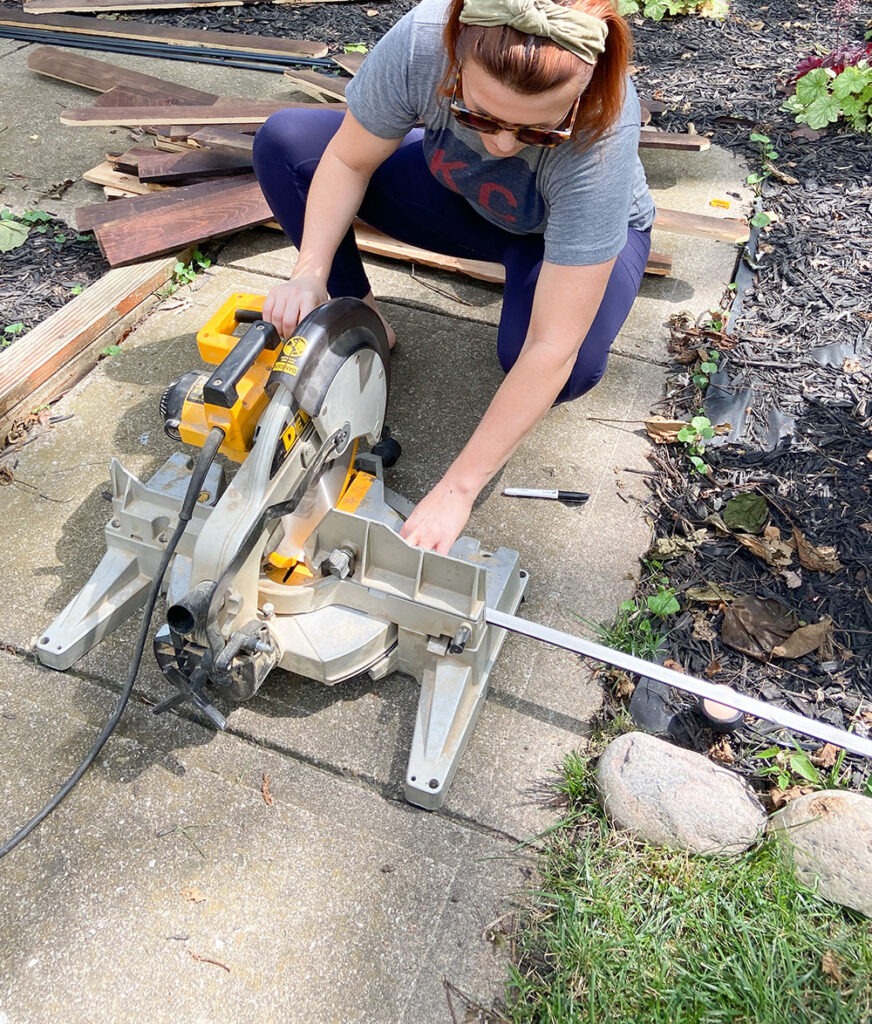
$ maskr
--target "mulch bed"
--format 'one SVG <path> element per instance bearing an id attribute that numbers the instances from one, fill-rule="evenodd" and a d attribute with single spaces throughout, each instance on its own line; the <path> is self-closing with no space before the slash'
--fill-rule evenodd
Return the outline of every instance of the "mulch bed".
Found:
<path id="1" fill-rule="evenodd" d="M 679 445 L 657 446 L 653 453 L 651 514 L 657 539 L 706 535 L 690 552 L 661 563 L 684 608 L 668 622 L 668 654 L 688 671 L 867 736 L 872 730 L 872 497 L 870 493 L 872 402 L 869 373 L 872 344 L 872 138 L 833 128 L 820 135 L 800 128 L 780 108 L 785 84 L 800 56 L 836 44 L 834 19 L 828 4 L 735 1 L 725 23 L 694 18 L 634 23 L 638 89 L 667 105 L 655 124 L 676 131 L 697 131 L 760 167 L 760 146 L 749 139 L 752 131 L 768 135 L 779 155 L 761 188 L 760 203 L 777 221 L 761 233 L 745 263 L 754 270 L 725 331 L 699 332 L 708 310 L 693 310 L 690 321 L 672 323 L 672 346 L 679 358 L 698 347 L 719 350 L 721 371 L 703 395 L 692 383 L 688 365 L 676 362 L 673 386 L 658 412 L 685 419 L 704 408 L 714 422 L 731 421 L 734 430 L 705 451 L 710 475 L 694 475 Z M 373 44 L 413 3 L 395 0 L 388 4 L 265 5 L 129 15 L 155 23 L 324 40 L 335 55 L 348 43 Z M 749 599 L 767 601 L 796 624 L 832 619 L 833 634 L 822 650 L 792 659 L 747 656 L 722 641 L 730 601 L 696 602 L 687 593 L 711 582 L 746 604 L 752 633 L 761 608 Z M 795 541 L 795 530 L 814 548 L 832 547 L 840 567 L 827 571 L 802 564 L 795 550 L 771 566 L 716 524 L 730 498 L 743 493 L 761 494 L 769 506 L 769 543 L 776 527 L 783 542 Z M 815 750 L 821 744 L 770 732 L 763 722 L 718 739 L 687 712 L 688 702 L 673 694 L 684 724 L 683 742 L 714 754 L 751 777 L 761 765 L 753 755 L 766 742 Z M 869 764 L 849 758 L 855 787 L 869 780 Z M 862 39 L 862 24 L 845 25 L 847 39 Z M 81 269 L 63 271 L 63 280 L 79 281 Z M 656 585 L 644 580 L 642 594 Z"/>
<path id="2" fill-rule="evenodd" d="M 74 298 L 79 291 L 102 276 L 109 268 L 92 235 L 80 235 L 62 222 L 52 220 L 32 228 L 25 242 L 17 248 L 3 254 L 0 258 L 0 351 Z M 4 329 L 19 324 L 24 325 L 20 333 L 4 333 Z"/>
<path id="3" fill-rule="evenodd" d="M 638 87 L 668 104 L 658 124 L 676 130 L 694 130 L 747 157 L 753 169 L 761 167 L 760 146 L 749 139 L 752 132 L 768 135 L 779 155 L 761 188 L 761 204 L 777 221 L 761 233 L 753 260 L 754 273 L 725 336 L 673 331 L 674 348 L 718 348 L 721 370 L 702 398 L 680 373 L 661 412 L 684 417 L 702 405 L 716 423 L 725 410 L 733 423 L 747 406 L 745 427 L 705 453 L 712 476 L 691 478 L 678 446 L 658 447 L 652 507 L 658 538 L 688 536 L 705 527 L 707 539 L 691 554 L 667 561 L 663 568 L 680 596 L 713 580 L 738 598 L 774 601 L 803 624 L 833 619 L 833 638 L 821 651 L 793 659 L 747 657 L 723 642 L 726 605 L 682 601 L 687 610 L 671 623 L 667 644 L 672 657 L 690 672 L 866 736 L 872 731 L 872 392 L 870 381 L 872 345 L 872 138 L 834 129 L 818 134 L 799 127 L 781 107 L 785 84 L 800 56 L 835 45 L 835 22 L 827 5 L 734 2 L 730 19 L 721 24 L 695 19 L 636 26 Z M 797 531 L 816 548 L 832 547 L 841 567 L 829 572 L 803 565 L 798 552 L 772 566 L 711 524 L 729 499 L 746 491 L 763 496 L 769 507 L 769 523 L 789 542 Z M 733 734 L 715 750 L 736 768 L 753 775 L 761 765 L 753 756 L 772 730 L 762 724 Z M 851 759 L 854 785 L 862 786 L 869 777 L 869 763 Z M 707 730 L 689 731 L 688 739 L 704 750 L 714 739 Z M 863 39 L 862 24 L 845 25 L 847 39 Z M 820 743 L 787 737 L 810 751 Z M 750 620 L 760 626 L 760 606 Z"/>

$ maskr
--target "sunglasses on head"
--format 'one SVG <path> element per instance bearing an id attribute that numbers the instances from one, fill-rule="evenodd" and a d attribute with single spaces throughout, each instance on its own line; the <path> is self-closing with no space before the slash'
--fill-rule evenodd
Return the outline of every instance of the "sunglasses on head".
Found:
<path id="1" fill-rule="evenodd" d="M 581 94 L 576 98 L 571 109 L 558 127 L 550 128 L 515 124 L 504 122 L 489 115 L 469 109 L 464 102 L 462 94 L 461 69 L 458 67 L 449 107 L 451 113 L 457 122 L 481 134 L 495 134 L 502 131 L 510 132 L 521 144 L 544 148 L 552 148 L 571 138 L 580 102 Z"/>

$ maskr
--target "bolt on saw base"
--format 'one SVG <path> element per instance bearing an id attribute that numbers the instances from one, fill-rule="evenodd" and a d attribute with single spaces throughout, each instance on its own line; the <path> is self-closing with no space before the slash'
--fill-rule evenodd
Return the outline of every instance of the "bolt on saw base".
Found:
<path id="1" fill-rule="evenodd" d="M 515 550 L 483 551 L 477 541 L 461 536 L 447 556 L 413 547 L 398 535 L 410 504 L 385 487 L 381 469 L 399 454 L 395 441 L 383 437 L 390 373 L 389 347 L 380 317 L 362 301 L 348 298 L 333 299 L 312 312 L 285 342 L 261 317 L 263 296 L 234 294 L 197 334 L 200 357 L 214 370 L 192 370 L 167 387 L 159 406 L 169 437 L 199 448 L 213 432 L 220 431 L 220 451 L 235 472 L 213 462 L 162 582 L 168 615 L 154 637 L 154 654 L 174 692 L 153 710 L 158 713 L 188 702 L 220 729 L 227 723 L 217 705 L 250 699 L 276 667 L 333 686 L 366 671 L 376 681 L 394 670 L 414 676 L 421 688 L 404 789 L 409 802 L 433 810 L 443 803 L 486 696 L 489 676 L 506 631 L 487 622 L 487 609 L 513 615 L 528 583 Z M 178 451 L 145 483 L 113 459 L 110 467 L 113 511 L 105 530 L 106 553 L 88 583 L 42 635 L 35 650 L 42 664 L 64 671 L 146 604 L 188 490 L 196 459 Z"/>

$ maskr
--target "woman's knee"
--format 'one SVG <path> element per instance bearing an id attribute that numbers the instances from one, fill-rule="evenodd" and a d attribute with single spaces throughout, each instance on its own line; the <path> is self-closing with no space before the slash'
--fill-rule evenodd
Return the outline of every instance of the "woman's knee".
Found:
<path id="1" fill-rule="evenodd" d="M 342 115 L 339 111 L 297 109 L 289 108 L 272 114 L 258 130 L 254 138 L 252 153 L 253 165 L 257 176 L 278 165 L 287 170 L 291 170 L 308 161 L 319 160 L 324 150 L 341 123 Z"/>
<path id="2" fill-rule="evenodd" d="M 606 370 L 607 360 L 602 361 L 594 365 L 590 365 L 588 361 L 582 359 L 580 355 L 569 378 L 555 401 L 555 405 L 563 404 L 578 399 L 593 389 L 601 380 Z"/>

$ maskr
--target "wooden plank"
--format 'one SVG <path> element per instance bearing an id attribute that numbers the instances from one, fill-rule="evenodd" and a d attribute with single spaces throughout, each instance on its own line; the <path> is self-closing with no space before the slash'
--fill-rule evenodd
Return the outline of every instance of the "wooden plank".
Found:
<path id="1" fill-rule="evenodd" d="M 263 123 L 272 114 L 284 109 L 323 109 L 323 104 L 268 101 L 223 98 L 211 106 L 185 106 L 183 113 L 184 122 L 189 125 L 226 125 L 247 123 L 254 124 Z M 107 127 L 116 126 L 145 126 L 154 122 L 154 111 L 139 107 L 97 108 L 73 108 L 60 113 L 61 124 L 73 126 Z"/>
<path id="2" fill-rule="evenodd" d="M 309 95 L 318 100 L 344 100 L 346 87 L 349 82 L 348 78 L 313 71 L 288 68 L 284 70 L 284 75 L 292 82 L 296 91 Z"/>
<path id="3" fill-rule="evenodd" d="M 356 219 L 354 226 L 355 238 L 359 248 L 365 252 L 386 258 L 397 259 L 447 271 L 459 273 L 475 279 L 500 284 L 505 283 L 505 271 L 502 264 L 447 256 L 395 240 Z M 651 251 L 645 273 L 666 277 L 671 271 L 672 261 L 670 256 Z"/>
<path id="4" fill-rule="evenodd" d="M 654 226 L 658 230 L 705 238 L 737 244 L 748 240 L 750 232 L 747 222 L 740 219 L 687 213 L 658 207 L 655 215 Z"/>
<path id="5" fill-rule="evenodd" d="M 241 153 L 251 154 L 253 146 L 254 137 L 236 130 L 219 126 L 205 126 L 188 136 L 188 141 L 200 146 L 220 145 L 226 148 L 233 149 Z"/>
<path id="6" fill-rule="evenodd" d="M 0 8 L 0 25 L 96 37 L 143 41 L 165 45 L 180 45 L 208 50 L 229 49 L 251 56 L 267 55 L 291 58 L 296 57 L 325 57 L 328 51 L 327 45 L 316 41 L 252 35 L 149 24 L 141 22 L 62 15 L 43 17 Z"/>
<path id="7" fill-rule="evenodd" d="M 360 68 L 367 55 L 366 53 L 352 52 L 333 56 L 332 60 L 342 69 L 352 76 L 355 75 Z"/>
<path id="8" fill-rule="evenodd" d="M 153 149 L 140 157 L 138 163 L 138 176 L 142 182 L 169 185 L 236 176 L 251 172 L 252 166 L 251 157 L 237 151 L 214 148 L 184 153 L 168 154 Z"/>
<path id="9" fill-rule="evenodd" d="M 659 131 L 660 130 L 641 128 L 639 148 L 663 149 L 677 151 L 700 152 L 710 148 L 711 143 L 709 138 L 702 136 L 684 133 Z"/>
<path id="10" fill-rule="evenodd" d="M 95 12 L 149 10 L 165 10 L 189 8 L 193 9 L 226 6 L 231 7 L 263 2 L 271 3 L 275 5 L 304 5 L 317 2 L 340 2 L 340 0 L 152 0 L 148 2 L 144 0 L 30 0 L 23 6 L 26 12 L 37 15 L 70 11 L 83 12 Z"/>
<path id="11" fill-rule="evenodd" d="M 92 106 L 101 108 L 110 107 L 146 107 L 162 113 L 167 112 L 180 116 L 182 111 L 175 109 L 191 104 L 186 98 L 178 96 L 166 89 L 135 88 L 128 85 L 118 85 L 102 93 L 95 100 Z M 217 95 L 204 93 L 202 101 L 198 101 L 198 105 L 209 105 L 221 98 Z"/>
<path id="12" fill-rule="evenodd" d="M 256 181 L 240 183 L 233 181 L 226 189 L 203 198 L 185 202 L 183 213 L 171 206 L 108 223 L 95 231 L 99 244 L 111 266 L 122 266 L 150 256 L 172 251 L 185 245 L 198 243 L 268 221 L 273 216 Z"/>
<path id="13" fill-rule="evenodd" d="M 82 174 L 83 179 L 92 183 L 103 186 L 107 186 L 125 191 L 128 195 L 148 195 L 153 189 L 147 185 L 140 182 L 137 176 L 116 171 L 108 160 Z"/>
<path id="14" fill-rule="evenodd" d="M 134 311 L 145 312 L 147 302 L 157 289 L 170 280 L 178 256 L 148 261 L 133 267 L 110 271 L 37 327 L 18 340 L 4 353 L 0 366 L 0 417 L 8 417 L 12 411 L 28 400 L 35 390 L 50 381 L 55 393 L 50 397 L 41 392 L 40 401 L 49 401 L 82 377 L 97 362 L 105 333 Z M 76 359 L 87 351 L 91 355 L 86 361 Z M 70 365 L 76 360 L 75 371 L 71 376 Z"/>
<path id="15" fill-rule="evenodd" d="M 194 89 L 156 77 L 133 71 L 108 62 L 98 60 L 61 48 L 44 46 L 30 52 L 27 62 L 28 68 L 46 76 L 104 93 L 116 87 L 127 89 L 149 95 L 165 95 L 168 102 L 206 105 L 216 101 L 218 97 L 214 94 Z"/>
<path id="16" fill-rule="evenodd" d="M 162 189 L 145 195 L 115 200 L 109 203 L 96 203 L 76 210 L 76 223 L 79 231 L 89 231 L 113 221 L 124 220 L 136 215 L 150 213 L 165 207 L 174 207 L 182 215 L 186 204 L 192 201 L 217 194 L 229 187 L 233 187 L 255 181 L 254 175 L 250 175 L 247 179 L 236 179 L 232 182 L 223 181 L 199 183 L 172 189 Z"/>
<path id="17" fill-rule="evenodd" d="M 84 0 L 26 0 L 23 6 L 24 11 L 33 15 L 42 15 L 65 12 L 91 12 L 98 13 L 116 11 L 189 8 L 193 9 L 220 6 L 241 6 L 247 3 L 257 2 L 257 0 L 153 0 L 147 4 L 142 0 Z"/>

